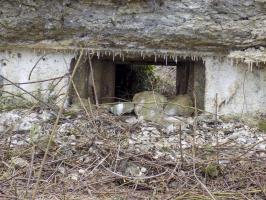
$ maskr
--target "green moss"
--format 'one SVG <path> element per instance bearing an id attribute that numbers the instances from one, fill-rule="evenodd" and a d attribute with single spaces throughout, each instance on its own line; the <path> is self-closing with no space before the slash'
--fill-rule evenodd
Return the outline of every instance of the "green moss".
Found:
<path id="1" fill-rule="evenodd" d="M 266 120 L 263 120 L 258 123 L 258 128 L 262 131 L 266 132 Z"/>
<path id="2" fill-rule="evenodd" d="M 214 147 L 211 145 L 206 145 L 205 147 L 204 145 L 204 150 L 208 152 L 209 153 L 214 153 Z"/>
<path id="3" fill-rule="evenodd" d="M 208 163 L 207 167 L 204 168 L 203 171 L 205 175 L 209 177 L 214 178 L 218 176 L 220 172 L 219 166 L 216 164 L 211 164 L 213 163 L 209 164 Z"/>

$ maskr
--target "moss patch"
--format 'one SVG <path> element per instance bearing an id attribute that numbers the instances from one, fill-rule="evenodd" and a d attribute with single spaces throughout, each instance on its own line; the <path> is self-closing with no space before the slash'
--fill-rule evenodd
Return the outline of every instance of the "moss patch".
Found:
<path id="1" fill-rule="evenodd" d="M 266 120 L 261 120 L 258 124 L 258 128 L 262 131 L 266 132 Z"/>

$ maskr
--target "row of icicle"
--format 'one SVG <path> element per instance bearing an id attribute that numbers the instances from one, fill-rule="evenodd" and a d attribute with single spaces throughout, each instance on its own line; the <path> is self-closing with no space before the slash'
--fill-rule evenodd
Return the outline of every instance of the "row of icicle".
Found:
<path id="1" fill-rule="evenodd" d="M 74 54 L 77 58 L 81 50 L 85 51 L 85 56 L 94 55 L 99 59 L 102 57 L 107 56 L 111 57 L 114 62 L 117 57 L 124 62 L 125 60 L 126 55 L 137 55 L 137 54 L 144 60 L 148 57 L 154 57 L 154 62 L 157 63 L 158 59 L 163 59 L 165 63 L 165 65 L 167 65 L 169 60 L 173 60 L 176 64 L 179 60 L 184 60 L 188 58 L 192 60 L 193 61 L 200 61 L 205 56 L 195 52 L 191 53 L 168 51 L 155 51 L 149 50 L 151 51 L 135 50 L 106 50 L 86 49 L 48 49 L 50 50 L 42 49 L 35 49 L 34 47 L 33 51 L 45 55 L 48 51 L 62 52 L 65 54 L 69 53 Z"/>
<path id="2" fill-rule="evenodd" d="M 109 50 L 101 49 L 103 50 L 95 49 L 80 48 L 60 49 L 62 48 L 56 49 L 49 49 L 37 48 L 33 48 L 34 53 L 38 53 L 44 55 L 52 51 L 56 52 L 60 52 L 66 54 L 74 54 L 77 58 L 81 50 L 85 51 L 85 56 L 94 55 L 99 59 L 105 56 L 109 56 L 114 61 L 118 58 L 124 62 L 125 60 L 125 55 L 138 55 L 144 60 L 148 57 L 154 57 L 154 62 L 157 63 L 158 59 L 163 59 L 165 63 L 165 65 L 167 65 L 170 59 L 176 63 L 181 60 L 184 60 L 188 58 L 192 60 L 193 61 L 198 61 L 203 60 L 203 62 L 206 62 L 204 58 L 209 56 L 220 59 L 221 59 L 227 56 L 223 55 L 217 55 L 204 52 L 204 53 L 178 51 L 157 50 L 159 51 L 149 50 Z M 261 62 L 256 61 L 256 62 L 249 59 L 248 60 L 244 58 L 230 58 L 232 62 L 236 63 L 236 65 L 240 63 L 247 63 L 250 71 L 253 71 L 254 64 L 257 67 Z M 266 63 L 265 61 L 264 64 Z"/>

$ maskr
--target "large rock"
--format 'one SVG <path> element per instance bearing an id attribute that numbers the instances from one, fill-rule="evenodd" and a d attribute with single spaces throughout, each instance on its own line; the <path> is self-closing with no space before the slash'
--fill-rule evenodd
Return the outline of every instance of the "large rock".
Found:
<path id="1" fill-rule="evenodd" d="M 131 102 L 120 102 L 122 103 L 118 103 L 114 105 L 112 105 L 109 109 L 109 111 L 115 115 L 121 115 L 133 112 L 134 108 L 134 104 Z"/>
<path id="2" fill-rule="evenodd" d="M 166 115 L 171 116 L 177 116 L 175 115 L 183 116 L 187 116 L 185 117 L 191 116 L 194 110 L 193 107 L 193 102 L 190 96 L 188 95 L 179 95 L 175 97 L 175 98 L 168 102 L 166 106 L 164 111 Z"/>
<path id="3" fill-rule="evenodd" d="M 52 1 L 32 0 L 28 0 L 24 4 L 23 1 L 1 1 L 0 14 L 0 46 L 6 47 L 6 45 L 33 45 L 38 46 L 38 42 L 43 41 L 43 45 L 39 44 L 39 47 L 48 47 L 52 48 L 61 47 L 93 47 L 98 49 L 102 48 L 131 49 L 148 49 L 161 50 L 165 49 L 174 50 L 188 50 L 199 49 L 212 52 L 216 51 L 240 48 L 245 48 L 257 45 L 265 45 L 266 29 L 265 23 L 266 19 L 266 4 L 264 0 L 188 0 L 184 1 L 170 0 L 165 1 L 159 0 L 136 1 L 86 0 L 77 1 L 71 0 L 56 0 Z"/>
<path id="4" fill-rule="evenodd" d="M 157 121 L 162 118 L 162 114 L 163 112 L 164 106 L 167 101 L 166 97 L 164 97 L 164 96 L 152 91 L 144 91 L 146 92 L 142 92 L 135 94 L 135 96 L 133 98 L 133 102 L 135 105 L 134 111 L 138 117 L 143 117 L 143 119 L 153 121 Z"/>

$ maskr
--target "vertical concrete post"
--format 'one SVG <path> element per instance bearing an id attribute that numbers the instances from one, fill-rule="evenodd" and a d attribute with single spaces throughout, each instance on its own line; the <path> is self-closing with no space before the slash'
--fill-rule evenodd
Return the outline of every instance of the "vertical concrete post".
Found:
<path id="1" fill-rule="evenodd" d="M 107 103 L 112 102 L 114 101 L 115 93 L 115 65 L 113 62 L 107 61 L 96 60 L 92 60 L 92 65 L 94 74 L 94 78 L 97 96 L 99 101 L 99 103 Z M 94 102 L 95 96 L 94 98 L 93 89 L 92 91 L 93 85 L 92 81 L 91 76 L 91 74 L 89 80 L 90 96 L 93 101 L 91 102 Z"/>
<path id="2" fill-rule="evenodd" d="M 74 77 L 73 78 L 73 82 L 74 82 L 79 94 L 81 98 L 83 98 L 87 99 L 89 96 L 88 84 L 89 72 L 89 65 L 86 57 L 83 57 L 77 69 L 77 71 Z M 70 103 L 78 102 L 79 101 L 76 93 L 72 85 L 71 85 L 70 89 L 69 94 Z M 70 72 L 72 72 L 75 65 L 77 61 L 75 60 L 77 59 L 72 59 L 70 68 Z"/>
<path id="3" fill-rule="evenodd" d="M 186 94 L 188 90 L 189 74 L 190 62 L 188 61 L 180 61 L 177 63 L 176 72 L 176 95 L 182 94 Z"/>

